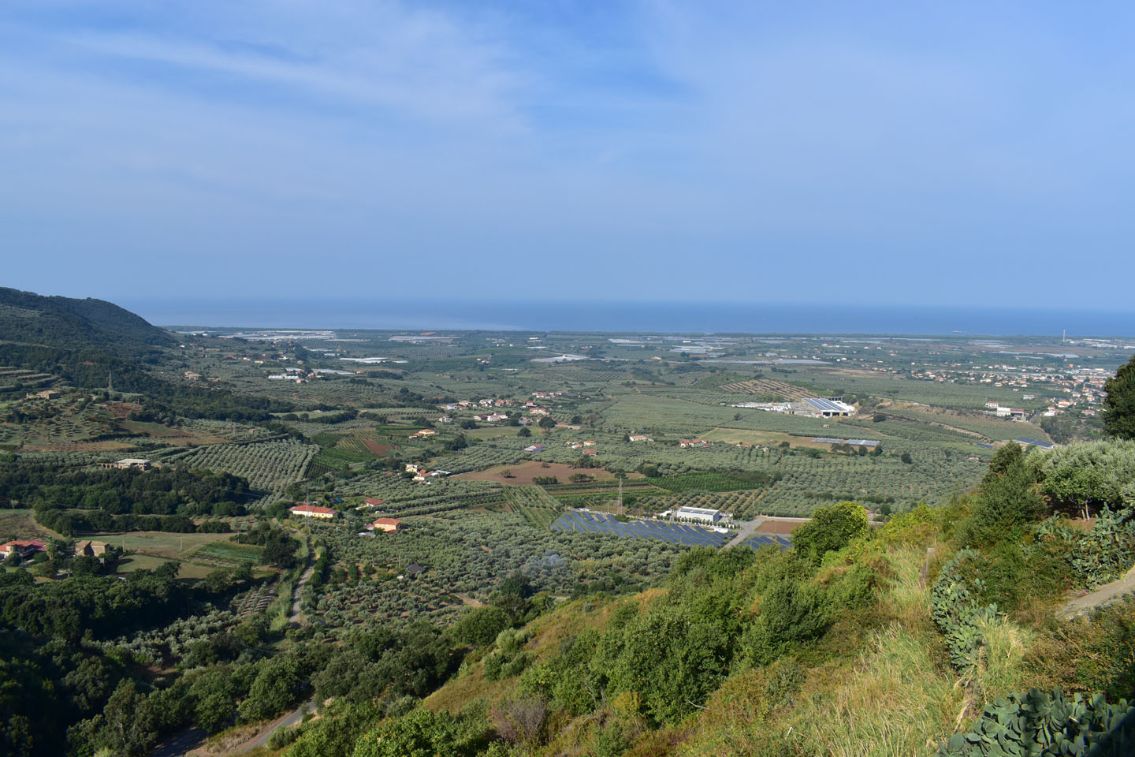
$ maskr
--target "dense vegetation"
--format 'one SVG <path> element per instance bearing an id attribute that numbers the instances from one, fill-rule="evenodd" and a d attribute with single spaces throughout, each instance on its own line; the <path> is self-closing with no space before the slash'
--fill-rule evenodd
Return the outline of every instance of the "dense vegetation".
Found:
<path id="1" fill-rule="evenodd" d="M 0 460 L 0 491 L 4 492 L 2 503 L 12 506 L 46 508 L 62 507 L 103 510 L 112 514 L 202 515 L 206 514 L 227 515 L 238 514 L 251 489 L 247 482 L 231 474 L 172 467 L 149 469 L 68 469 L 39 460 L 22 460 L 15 454 Z"/>
<path id="2" fill-rule="evenodd" d="M 204 515 L 227 516 L 243 514 L 251 491 L 247 482 L 233 475 L 172 467 L 153 469 L 100 469 L 64 467 L 41 460 L 23 460 L 14 454 L 0 460 L 0 503 L 7 507 L 34 507 L 40 523 L 66 536 L 86 532 L 148 530 L 190 532 L 198 529 L 191 517 Z"/>
<path id="3" fill-rule="evenodd" d="M 848 502 L 822 510 L 796 537 L 794 550 L 690 550 L 679 557 L 662 591 L 652 590 L 630 601 L 575 601 L 514 630 L 503 617 L 474 611 L 457 623 L 479 647 L 460 676 L 407 715 L 388 717 L 367 734 L 355 722 L 354 754 L 446 753 L 475 754 L 494 749 L 521 753 L 674 754 L 722 753 L 805 754 L 856 751 L 892 754 L 924 752 L 928 740 L 950 755 L 1027 754 L 1038 744 L 1055 754 L 1078 743 L 1096 744 L 1097 754 L 1127 754 L 1133 733 L 1127 702 L 1135 698 L 1135 658 L 1117 651 L 1135 642 L 1135 601 L 1102 609 L 1095 620 L 1043 621 L 1067 590 L 1112 579 L 1135 563 L 1135 534 L 1128 505 L 1115 498 L 1111 475 L 1091 476 L 1073 496 L 1067 478 L 1088 458 L 1105 461 L 1099 470 L 1121 477 L 1126 445 L 1095 445 L 1049 454 L 1007 445 L 998 452 L 978 490 L 937 510 L 923 507 L 870 531 L 864 510 Z M 1071 499 L 1110 504 L 1088 531 L 1073 529 L 1059 517 Z M 947 740 L 958 710 L 979 716 L 971 732 Z M 307 754 L 309 733 L 326 735 L 333 725 L 301 730 L 294 753 Z M 871 721 L 898 715 L 902 723 L 875 730 Z M 889 690 L 881 699 L 870 693 L 881 686 Z"/>
<path id="4" fill-rule="evenodd" d="M 1014 341 L 1024 356 L 1011 371 L 1033 371 L 1029 394 L 967 369 L 959 356 L 1013 355 L 960 337 L 929 343 L 726 336 L 710 338 L 716 360 L 702 360 L 670 338 L 471 333 L 422 336 L 384 333 L 171 335 L 105 303 L 45 298 L 0 290 L 0 448 L 0 516 L 6 537 L 37 538 L 47 546 L 0 564 L 0 754 L 146 755 L 162 738 L 203 733 L 232 745 L 251 740 L 271 720 L 296 707 L 319 710 L 319 717 L 272 734 L 268 751 L 293 755 L 527 754 L 982 754 L 1072 750 L 1079 743 L 1126 754 L 1124 719 L 1135 691 L 1135 602 L 1115 602 L 1079 619 L 1064 607 L 1067 598 L 1116 580 L 1135 564 L 1135 448 L 1128 435 L 1130 370 L 1120 370 L 1099 420 L 1099 371 L 1078 373 L 1042 342 Z M 549 526 L 573 507 L 592 507 L 614 521 L 651 516 L 683 505 L 716 508 L 744 519 L 760 514 L 809 515 L 786 548 L 695 549 L 646 538 L 554 531 Z M 857 417 L 837 420 L 768 413 L 737 402 L 837 395 L 860 406 Z M 983 409 L 992 400 L 1039 416 L 1050 403 L 1077 394 L 1073 409 L 1032 423 L 1004 420 Z M 840 365 L 752 365 L 831 351 L 848 360 Z M 329 522 L 292 518 L 288 508 L 301 500 L 334 510 Z M 534 362 L 532 347 L 599 358 L 564 364 Z M 153 459 L 159 467 L 148 471 L 105 468 L 125 455 Z M 1115 367 L 1115 350 L 1085 345 L 1083 362 Z M 402 520 L 393 533 L 365 529 L 379 515 Z M 1049 427 L 1061 448 L 1027 450 L 1011 440 L 1044 446 Z M 1105 426 L 1113 438 L 1083 443 Z"/>

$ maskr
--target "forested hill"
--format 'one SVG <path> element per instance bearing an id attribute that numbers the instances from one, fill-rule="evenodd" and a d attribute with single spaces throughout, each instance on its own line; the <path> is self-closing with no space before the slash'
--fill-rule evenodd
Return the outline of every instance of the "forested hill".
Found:
<path id="1" fill-rule="evenodd" d="M 90 298 L 82 299 L 40 295 L 9 288 L 0 288 L 0 341 L 69 350 L 99 348 L 121 354 L 143 351 L 150 347 L 171 345 L 174 341 L 172 334 L 150 324 L 139 316 L 109 302 Z"/>
<path id="2" fill-rule="evenodd" d="M 127 391 L 151 391 L 153 382 L 140 366 L 158 362 L 163 348 L 175 345 L 174 335 L 150 324 L 139 316 L 111 303 L 94 299 L 77 299 L 54 296 L 49 297 L 7 288 L 0 288 L 0 365 L 31 370 L 54 375 L 77 387 L 104 387 L 112 374 L 115 387 Z"/>
<path id="3" fill-rule="evenodd" d="M 8 288 L 0 288 L 0 367 L 24 369 L 52 376 L 69 386 L 101 389 L 111 385 L 115 391 L 143 395 L 145 408 L 140 418 L 202 417 L 235 420 L 266 420 L 270 411 L 288 409 L 288 405 L 261 398 L 238 397 L 225 388 L 188 386 L 160 377 L 153 369 L 169 356 L 179 343 L 173 334 L 118 306 L 101 300 L 43 296 Z"/>

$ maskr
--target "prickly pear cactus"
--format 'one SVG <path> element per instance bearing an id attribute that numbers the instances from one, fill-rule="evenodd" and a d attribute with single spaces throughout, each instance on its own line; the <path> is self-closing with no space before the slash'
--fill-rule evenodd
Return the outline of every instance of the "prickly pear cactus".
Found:
<path id="1" fill-rule="evenodd" d="M 1069 701 L 1059 689 L 1050 692 L 1034 689 L 1022 694 L 1008 696 L 988 704 L 971 732 L 954 734 L 938 751 L 938 757 L 1056 757 L 1060 756 L 1105 757 L 1128 757 L 1135 754 L 1135 707 L 1122 700 L 1110 705 L 1103 696 L 1086 697 L 1077 693 Z"/>

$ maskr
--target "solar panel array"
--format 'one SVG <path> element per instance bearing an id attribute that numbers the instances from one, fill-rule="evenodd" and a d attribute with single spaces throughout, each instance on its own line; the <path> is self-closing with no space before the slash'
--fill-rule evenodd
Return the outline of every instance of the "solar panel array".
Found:
<path id="1" fill-rule="evenodd" d="M 861 439 L 845 439 L 830 437 L 813 437 L 812 441 L 816 443 L 831 444 L 844 444 L 852 446 L 876 447 L 880 444 L 879 440 Z"/>
<path id="2" fill-rule="evenodd" d="M 744 545 L 749 547 L 755 550 L 768 545 L 776 546 L 782 549 L 791 546 L 791 538 L 785 535 L 767 534 L 762 534 L 751 537 L 744 542 Z"/>
<path id="3" fill-rule="evenodd" d="M 1017 443 L 1034 446 L 1044 449 L 1050 449 L 1054 447 L 1052 443 L 1047 441 L 1029 438 L 1020 438 L 1015 440 Z"/>
<path id="4" fill-rule="evenodd" d="M 721 547 L 732 538 L 731 534 L 718 532 L 685 524 L 637 520 L 621 521 L 605 513 L 579 511 L 569 511 L 562 514 L 551 526 L 554 531 L 601 534 L 629 538 L 649 538 L 687 546 L 698 546 Z"/>
<path id="5" fill-rule="evenodd" d="M 820 398 L 807 398 L 805 401 L 820 411 L 837 412 L 843 412 L 846 410 L 831 400 Z"/>

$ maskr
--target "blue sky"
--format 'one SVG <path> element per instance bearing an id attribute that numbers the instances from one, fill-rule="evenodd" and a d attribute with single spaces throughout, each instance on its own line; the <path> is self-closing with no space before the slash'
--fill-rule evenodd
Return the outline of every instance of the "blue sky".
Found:
<path id="1" fill-rule="evenodd" d="M 359 297 L 485 300 L 658 300 L 1091 307 L 1131 308 L 1135 108 L 1135 7 L 1129 3 L 755 2 L 445 2 L 5 0 L 0 9 L 0 283 L 36 291 L 117 299 Z"/>

